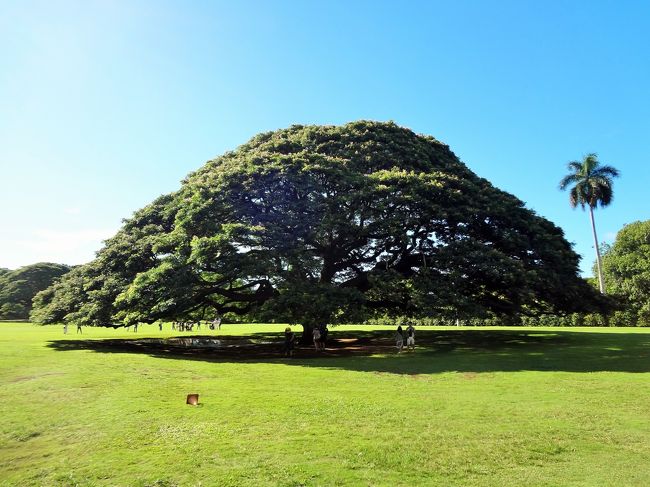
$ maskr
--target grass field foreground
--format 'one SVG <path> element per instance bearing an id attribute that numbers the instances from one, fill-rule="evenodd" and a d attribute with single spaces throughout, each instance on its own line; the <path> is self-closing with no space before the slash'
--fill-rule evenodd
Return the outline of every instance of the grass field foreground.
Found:
<path id="1" fill-rule="evenodd" d="M 144 327 L 137 334 L 123 330 L 84 328 L 84 335 L 63 335 L 61 326 L 40 327 L 26 323 L 0 323 L 0 485 L 256 486 L 337 485 L 551 486 L 650 485 L 650 329 L 537 328 L 417 329 L 418 349 L 413 353 L 283 359 L 220 358 L 218 351 L 193 356 L 118 350 L 93 346 L 92 340 L 157 338 L 198 335 Z M 279 350 L 283 325 L 225 325 L 221 331 L 198 333 L 269 338 L 277 334 Z M 392 336 L 391 330 L 374 327 L 333 327 L 332 338 L 362 335 L 375 339 Z M 200 406 L 185 405 L 186 393 L 200 393 Z"/>

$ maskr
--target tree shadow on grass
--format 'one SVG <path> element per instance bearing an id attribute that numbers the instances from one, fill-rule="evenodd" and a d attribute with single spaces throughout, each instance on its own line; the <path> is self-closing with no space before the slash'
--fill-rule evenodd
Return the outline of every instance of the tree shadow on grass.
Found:
<path id="1" fill-rule="evenodd" d="M 576 331 L 520 330 L 446 330 L 418 328 L 417 333 L 417 346 L 415 352 L 404 351 L 397 355 L 391 331 L 332 330 L 325 353 L 316 353 L 312 346 L 298 346 L 292 359 L 282 357 L 282 337 L 275 333 L 255 333 L 243 336 L 221 335 L 199 335 L 168 338 L 56 340 L 48 343 L 48 347 L 58 351 L 89 350 L 101 353 L 138 353 L 160 358 L 217 362 L 270 363 L 284 363 L 291 366 L 330 368 L 356 371 L 401 374 L 432 374 L 453 371 L 466 372 L 533 371 L 600 372 L 650 372 L 650 334 Z"/>

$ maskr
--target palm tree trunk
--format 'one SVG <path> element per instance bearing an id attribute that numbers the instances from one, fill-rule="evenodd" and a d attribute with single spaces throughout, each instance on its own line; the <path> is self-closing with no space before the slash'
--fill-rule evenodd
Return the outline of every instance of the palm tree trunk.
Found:
<path id="1" fill-rule="evenodd" d="M 600 293 L 605 294 L 604 280 L 603 279 L 601 264 L 601 257 L 597 237 L 595 224 L 593 212 L 593 208 L 589 204 L 589 209 L 592 228 L 597 259 L 597 268 Z"/>

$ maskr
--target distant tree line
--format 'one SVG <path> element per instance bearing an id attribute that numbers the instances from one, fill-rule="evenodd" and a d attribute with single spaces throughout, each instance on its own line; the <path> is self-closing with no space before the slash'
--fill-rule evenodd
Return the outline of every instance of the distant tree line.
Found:
<path id="1" fill-rule="evenodd" d="M 70 267 L 61 264 L 49 263 L 37 263 L 14 270 L 0 269 L 0 320 L 16 320 L 29 318 L 32 307 L 32 300 L 37 293 L 49 287 L 59 278 L 69 271 Z"/>
<path id="2" fill-rule="evenodd" d="M 650 220 L 633 222 L 625 226 L 618 232 L 615 242 L 610 246 L 603 246 L 602 269 L 607 293 L 619 300 L 619 308 L 611 315 L 611 324 L 617 326 L 650 326 Z"/>

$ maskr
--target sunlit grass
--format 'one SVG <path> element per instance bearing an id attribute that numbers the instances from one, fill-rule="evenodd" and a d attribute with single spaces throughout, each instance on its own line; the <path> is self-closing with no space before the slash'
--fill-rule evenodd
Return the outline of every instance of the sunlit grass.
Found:
<path id="1" fill-rule="evenodd" d="M 193 336 L 145 326 L 138 334 L 121 330 L 85 328 L 82 336 L 73 328 L 64 336 L 61 327 L 0 323 L 0 484 L 7 485 L 439 485 L 477 486 L 492 485 L 650 485 L 650 329 L 418 329 L 418 348 L 413 354 L 283 359 L 273 359 L 219 360 L 217 352 L 184 359 L 172 353 L 122 352 L 80 343 L 89 339 Z M 201 330 L 200 334 L 274 336 L 280 341 L 281 325 L 226 325 L 219 333 Z M 390 337 L 392 331 L 375 327 L 334 328 L 330 336 Z M 185 406 L 186 393 L 200 393 L 199 407 Z"/>

